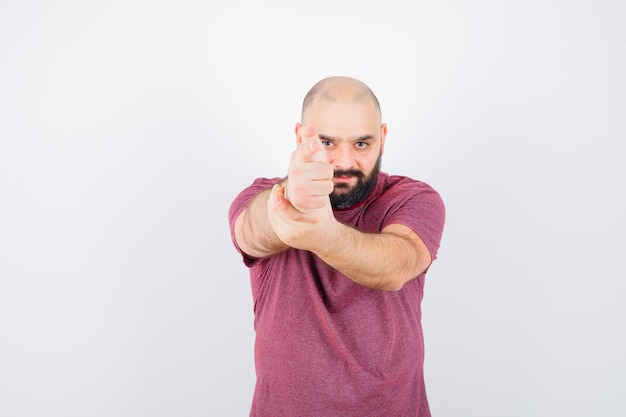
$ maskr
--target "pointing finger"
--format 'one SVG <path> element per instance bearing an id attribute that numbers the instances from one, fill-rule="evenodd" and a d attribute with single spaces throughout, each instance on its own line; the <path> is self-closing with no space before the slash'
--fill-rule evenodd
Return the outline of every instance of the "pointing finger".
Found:
<path id="1" fill-rule="evenodd" d="M 302 160 L 309 162 L 327 162 L 326 152 L 318 136 L 316 127 L 312 124 L 302 125 L 301 136 L 302 134 L 302 139 L 300 147 L 301 151 Z"/>

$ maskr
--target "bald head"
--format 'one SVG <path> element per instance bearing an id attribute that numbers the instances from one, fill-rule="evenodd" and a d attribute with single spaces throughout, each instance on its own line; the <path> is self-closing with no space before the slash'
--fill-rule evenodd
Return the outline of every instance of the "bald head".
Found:
<path id="1" fill-rule="evenodd" d="M 374 105 L 380 117 L 381 112 L 379 102 L 376 96 L 366 84 L 354 78 L 343 76 L 333 76 L 321 80 L 312 87 L 303 100 L 301 119 L 302 123 L 306 123 L 307 111 L 313 103 L 320 101 L 326 101 L 329 103 L 337 102 L 343 100 L 351 100 L 359 102 L 364 102 L 369 101 Z"/>

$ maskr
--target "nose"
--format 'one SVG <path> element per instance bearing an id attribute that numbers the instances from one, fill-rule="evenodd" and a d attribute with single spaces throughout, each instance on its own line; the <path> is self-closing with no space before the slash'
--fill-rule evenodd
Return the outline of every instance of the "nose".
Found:
<path id="1" fill-rule="evenodd" d="M 338 146 L 333 150 L 331 158 L 332 158 L 331 163 L 335 169 L 346 170 L 355 168 L 355 163 L 354 152 L 350 146 Z"/>

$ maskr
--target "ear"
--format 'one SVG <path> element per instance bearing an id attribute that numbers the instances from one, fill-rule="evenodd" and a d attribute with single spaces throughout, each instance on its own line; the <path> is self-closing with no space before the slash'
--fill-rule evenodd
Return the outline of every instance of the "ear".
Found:
<path id="1" fill-rule="evenodd" d="M 302 124 L 299 122 L 297 122 L 295 126 L 295 133 L 297 146 L 299 146 L 302 142 L 302 133 L 301 135 Z"/>
<path id="2" fill-rule="evenodd" d="M 384 149 L 385 141 L 387 133 L 387 127 L 386 123 L 384 123 L 381 125 L 380 136 L 380 141 L 381 145 L 380 152 L 381 157 L 384 152 Z"/>

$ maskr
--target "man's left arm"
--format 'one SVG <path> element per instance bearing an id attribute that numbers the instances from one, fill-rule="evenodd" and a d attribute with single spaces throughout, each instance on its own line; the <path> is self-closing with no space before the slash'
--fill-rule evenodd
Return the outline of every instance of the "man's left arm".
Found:
<path id="1" fill-rule="evenodd" d="M 328 239 L 325 244 L 312 250 L 325 262 L 355 282 L 369 288 L 383 290 L 399 290 L 407 282 L 417 277 L 427 269 L 431 262 L 430 252 L 420 237 L 410 228 L 401 224 L 392 224 L 385 227 L 381 233 L 365 233 L 337 222 L 335 234 L 335 238 Z"/>
<path id="2" fill-rule="evenodd" d="M 323 208 L 307 213 L 302 213 L 295 209 L 284 196 L 284 190 L 279 186 L 274 186 L 269 199 L 270 224 L 280 239 L 288 246 L 313 252 L 325 262 L 353 281 L 368 288 L 383 290 L 400 290 L 405 283 L 418 276 L 427 269 L 432 260 L 428 248 L 419 236 L 410 228 L 401 224 L 389 224 L 379 233 L 365 233 L 336 221 L 329 204 Z"/>

